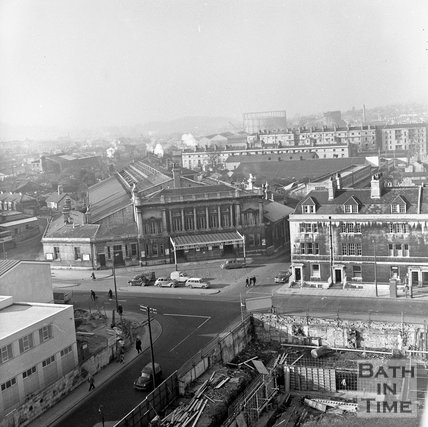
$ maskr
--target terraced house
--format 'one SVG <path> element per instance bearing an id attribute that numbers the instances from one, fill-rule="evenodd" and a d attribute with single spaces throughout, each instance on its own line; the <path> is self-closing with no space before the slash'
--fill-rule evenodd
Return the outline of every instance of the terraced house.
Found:
<path id="1" fill-rule="evenodd" d="M 382 174 L 378 173 L 371 178 L 371 187 L 362 189 L 342 189 L 340 176 L 331 177 L 327 191 L 311 191 L 297 206 L 294 214 L 290 215 L 290 229 L 292 272 L 291 281 L 301 285 L 326 286 L 381 286 L 394 284 L 399 286 L 408 283 L 411 289 L 428 286 L 428 194 L 424 187 L 384 187 Z"/>

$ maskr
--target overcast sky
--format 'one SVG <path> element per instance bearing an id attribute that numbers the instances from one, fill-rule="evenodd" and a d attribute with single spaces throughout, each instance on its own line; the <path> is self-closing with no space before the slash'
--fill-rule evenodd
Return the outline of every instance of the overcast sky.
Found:
<path id="1" fill-rule="evenodd" d="M 75 128 L 144 123 L 148 121 L 198 115 L 242 117 L 242 112 L 286 109 L 289 117 L 295 114 L 361 107 L 364 102 L 368 108 L 387 104 L 428 100 L 428 0 L 172 0 L 0 0 L 0 122 L 13 125 L 52 126 Z"/>

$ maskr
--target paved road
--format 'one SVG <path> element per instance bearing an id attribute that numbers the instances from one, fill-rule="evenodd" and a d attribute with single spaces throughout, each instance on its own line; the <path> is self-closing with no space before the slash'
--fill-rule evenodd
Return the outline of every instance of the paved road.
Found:
<path id="1" fill-rule="evenodd" d="M 155 360 L 161 364 L 165 378 L 173 372 L 200 349 L 204 347 L 215 335 L 240 315 L 240 306 L 236 303 L 226 303 L 222 301 L 205 301 L 192 299 L 156 298 L 139 295 L 123 301 L 125 312 L 132 310 L 138 312 L 139 303 L 157 308 L 159 313 L 156 317 L 164 330 L 154 346 Z M 150 361 L 149 349 L 104 386 L 91 392 L 85 402 L 55 424 L 62 427 L 89 427 L 100 421 L 97 411 L 101 404 L 104 408 L 105 420 L 118 420 L 124 416 L 144 398 L 145 394 L 133 390 L 133 382 L 144 365 Z M 86 302 L 86 295 L 75 296 L 78 303 Z"/>

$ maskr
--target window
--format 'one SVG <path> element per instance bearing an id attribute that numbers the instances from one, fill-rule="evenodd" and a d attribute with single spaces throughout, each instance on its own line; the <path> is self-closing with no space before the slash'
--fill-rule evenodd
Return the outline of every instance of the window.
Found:
<path id="1" fill-rule="evenodd" d="M 131 244 L 131 256 L 136 256 L 137 254 L 137 244 Z"/>
<path id="2" fill-rule="evenodd" d="M 19 339 L 19 344 L 20 352 L 21 354 L 29 350 L 34 346 L 33 339 L 33 335 L 31 334 L 28 335 L 23 337 L 24 338 Z"/>
<path id="3" fill-rule="evenodd" d="M 0 348 L 0 364 L 4 363 L 13 358 L 12 345 L 13 344 L 9 344 Z"/>
<path id="4" fill-rule="evenodd" d="M 406 206 L 403 202 L 402 204 L 395 204 L 391 205 L 391 213 L 406 213 Z"/>
<path id="5" fill-rule="evenodd" d="M 408 244 L 404 244 L 403 247 L 403 256 L 404 256 L 408 257 L 409 255 L 409 246 Z"/>
<path id="6" fill-rule="evenodd" d="M 353 279 L 362 279 L 362 270 L 361 266 L 357 265 L 354 265 L 353 268 Z"/>
<path id="7" fill-rule="evenodd" d="M 315 206 L 313 205 L 303 205 L 302 207 L 303 213 L 315 213 Z"/>
<path id="8" fill-rule="evenodd" d="M 150 222 L 150 234 L 156 234 L 157 230 L 156 223 L 157 222 L 153 220 L 151 221 Z"/>
<path id="9" fill-rule="evenodd" d="M 74 259 L 77 260 L 81 258 L 81 256 L 80 247 L 74 247 Z"/>
<path id="10" fill-rule="evenodd" d="M 406 223 L 389 223 L 389 232 L 392 233 L 409 233 L 409 225 Z"/>
<path id="11" fill-rule="evenodd" d="M 361 256 L 362 252 L 361 243 L 342 243 L 342 255 L 347 256 L 355 256 L 353 255 Z"/>
<path id="12" fill-rule="evenodd" d="M 311 267 L 312 268 L 311 277 L 316 278 L 320 278 L 320 265 L 318 264 L 312 264 Z"/>
<path id="13" fill-rule="evenodd" d="M 389 250 L 389 256 L 394 256 L 394 246 L 393 244 L 389 244 L 388 246 Z"/>
<path id="14" fill-rule="evenodd" d="M 45 367 L 46 367 L 55 361 L 55 357 L 53 354 L 52 356 L 46 359 L 42 362 L 42 366 Z"/>
<path id="15" fill-rule="evenodd" d="M 48 325 L 39 329 L 40 344 L 52 338 L 52 325 Z"/>
<path id="16" fill-rule="evenodd" d="M 16 384 L 16 379 L 14 378 L 11 379 L 2 384 L 1 385 L 1 390 L 4 391 L 9 388 Z"/>
<path id="17" fill-rule="evenodd" d="M 23 372 L 22 375 L 24 379 L 28 377 L 29 377 L 36 372 L 36 366 L 33 366 L 33 367 Z"/>
<path id="18" fill-rule="evenodd" d="M 344 207 L 344 213 L 358 213 L 358 206 L 355 204 L 345 204 Z"/>
<path id="19" fill-rule="evenodd" d="M 359 223 L 342 223 L 342 232 L 345 233 L 361 233 L 361 224 Z"/>
<path id="20" fill-rule="evenodd" d="M 399 278 L 399 267 L 397 266 L 392 266 L 391 269 L 391 278 Z"/>
<path id="21" fill-rule="evenodd" d="M 110 259 L 111 259 L 111 250 L 110 246 L 107 246 L 107 258 Z"/>
<path id="22" fill-rule="evenodd" d="M 317 233 L 318 231 L 318 224 L 316 223 L 300 223 L 300 232 L 305 233 Z"/>
<path id="23" fill-rule="evenodd" d="M 60 249 L 61 248 L 57 247 L 52 248 L 54 249 L 54 259 L 57 260 L 60 258 Z"/>
<path id="24" fill-rule="evenodd" d="M 67 347 L 60 352 L 61 357 L 63 357 L 69 353 L 73 352 L 72 351 L 72 346 L 69 346 Z"/>
<path id="25" fill-rule="evenodd" d="M 398 243 L 394 244 L 390 243 L 388 246 L 389 250 L 389 256 L 392 257 L 405 257 L 409 256 L 409 245 L 407 244 Z"/>

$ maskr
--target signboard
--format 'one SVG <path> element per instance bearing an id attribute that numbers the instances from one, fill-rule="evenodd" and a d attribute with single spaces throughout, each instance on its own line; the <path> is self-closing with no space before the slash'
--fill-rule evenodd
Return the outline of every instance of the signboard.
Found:
<path id="1" fill-rule="evenodd" d="M 82 257 L 83 261 L 89 261 L 90 259 L 90 255 L 88 254 L 83 254 Z"/>
<path id="2" fill-rule="evenodd" d="M 272 298 L 273 297 L 269 296 L 268 297 L 264 297 L 247 299 L 246 298 L 245 303 L 247 311 L 265 311 L 268 310 L 269 312 L 272 306 Z"/>

